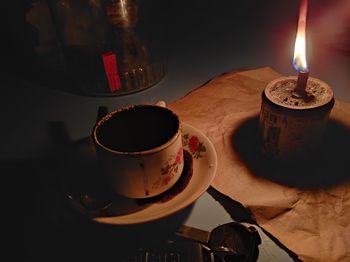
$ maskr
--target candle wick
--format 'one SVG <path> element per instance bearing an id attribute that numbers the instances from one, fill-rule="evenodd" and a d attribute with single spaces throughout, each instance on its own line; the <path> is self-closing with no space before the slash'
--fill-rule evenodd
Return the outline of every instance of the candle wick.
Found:
<path id="1" fill-rule="evenodd" d="M 298 98 L 302 98 L 305 101 L 311 100 L 315 97 L 313 95 L 309 95 L 306 89 L 307 87 L 307 83 L 309 75 L 309 74 L 308 70 L 307 72 L 299 72 L 298 75 L 296 86 L 293 92 L 293 95 Z"/>

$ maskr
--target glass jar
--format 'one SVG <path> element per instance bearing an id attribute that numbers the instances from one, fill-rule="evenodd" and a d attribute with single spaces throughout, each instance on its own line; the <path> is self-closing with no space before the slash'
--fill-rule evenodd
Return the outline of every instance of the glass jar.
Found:
<path id="1" fill-rule="evenodd" d="M 154 23 L 147 23 L 147 19 L 142 17 L 142 9 L 137 0 L 48 0 L 48 4 L 60 41 L 69 75 L 72 80 L 77 91 L 90 95 L 104 96 L 117 95 L 123 95 L 139 91 L 152 86 L 160 81 L 166 73 L 166 62 L 164 50 L 161 48 L 163 44 L 158 35 L 163 31 L 153 28 Z"/>

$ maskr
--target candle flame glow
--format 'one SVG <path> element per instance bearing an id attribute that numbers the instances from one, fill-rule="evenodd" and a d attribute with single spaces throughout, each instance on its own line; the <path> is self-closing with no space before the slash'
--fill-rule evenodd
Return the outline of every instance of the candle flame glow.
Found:
<path id="1" fill-rule="evenodd" d="M 299 72 L 308 72 L 306 57 L 306 22 L 307 12 L 308 0 L 301 0 L 299 15 L 298 26 L 297 34 L 295 42 L 294 53 L 293 65 L 295 69 Z"/>

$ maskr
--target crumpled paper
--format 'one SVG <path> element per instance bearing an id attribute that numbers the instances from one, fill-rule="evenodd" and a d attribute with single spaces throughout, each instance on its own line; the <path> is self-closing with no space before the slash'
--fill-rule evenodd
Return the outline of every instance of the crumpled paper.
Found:
<path id="1" fill-rule="evenodd" d="M 264 158 L 259 149 L 259 138 L 258 119 L 261 103 L 261 93 L 268 82 L 282 75 L 269 68 L 262 68 L 254 70 L 228 73 L 217 77 L 180 99 L 167 106 L 176 112 L 182 120 L 198 128 L 205 133 L 215 146 L 218 157 L 218 170 L 212 185 L 218 191 L 241 203 L 250 210 L 257 223 L 274 236 L 289 249 L 297 254 L 302 261 L 350 261 L 350 167 L 349 163 L 350 159 L 350 104 L 337 100 L 331 114 L 325 137 L 318 152 L 305 163 L 296 163 L 291 166 L 284 166 Z"/>

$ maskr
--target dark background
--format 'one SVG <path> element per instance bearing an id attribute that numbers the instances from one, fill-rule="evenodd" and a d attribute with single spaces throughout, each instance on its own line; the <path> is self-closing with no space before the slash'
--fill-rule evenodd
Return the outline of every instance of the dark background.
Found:
<path id="1" fill-rule="evenodd" d="M 227 0 L 213 1 L 165 1 L 155 0 L 151 1 L 139 0 L 140 20 L 141 25 L 149 24 L 158 29 L 152 33 L 158 35 L 169 59 L 170 71 L 181 75 L 187 71 L 195 77 L 205 75 L 209 78 L 224 72 L 239 68 L 246 69 L 269 66 L 283 74 L 295 74 L 291 64 L 298 15 L 299 1 L 284 2 L 271 0 L 265 1 L 231 1 Z M 7 0 L 2 2 L 2 20 L 1 27 L 2 35 L 1 48 L 2 66 L 5 72 L 49 86 L 67 91 L 74 91 L 73 87 L 68 86 L 69 80 L 64 78 L 66 66 L 62 58 L 62 52 L 60 48 L 60 40 L 45 1 L 13 0 Z M 339 50 L 331 50 L 340 38 L 348 36 L 349 27 L 345 23 L 350 21 L 340 12 L 342 1 L 321 0 L 323 1 L 310 0 L 309 5 L 308 30 L 308 59 L 311 75 L 315 76 L 336 85 L 336 95 L 342 96 L 346 95 L 345 87 L 337 87 L 350 79 L 340 70 L 333 70 L 334 54 L 328 54 Z M 340 34 L 343 26 L 344 36 Z M 329 22 L 322 22 L 327 18 Z M 345 66 L 349 65 L 345 60 Z"/>
<path id="2" fill-rule="evenodd" d="M 5 248 L 10 254 L 8 261 L 64 261 L 101 260 L 114 254 L 113 240 L 117 238 L 110 229 L 92 226 L 89 222 L 70 213 L 61 212 L 66 207 L 59 197 L 61 193 L 59 187 L 61 174 L 81 170 L 81 166 L 86 167 L 85 163 L 75 162 L 67 155 L 65 146 L 88 136 L 95 121 L 98 107 L 103 104 L 112 109 L 122 105 L 136 103 L 150 103 L 161 99 L 172 102 L 216 76 L 236 69 L 253 69 L 261 67 L 271 67 L 283 75 L 296 74 L 292 66 L 293 48 L 297 23 L 299 1 L 257 0 L 236 1 L 228 0 L 197 1 L 193 0 L 165 1 L 158 0 L 140 1 L 143 23 L 153 24 L 157 27 L 167 53 L 168 64 L 167 75 L 160 83 L 139 93 L 120 97 L 93 97 L 79 94 L 65 76 L 65 66 L 60 59 L 60 43 L 47 8 L 44 1 L 4 0 L 1 4 L 1 24 L 0 59 L 2 82 L 0 88 L 1 124 L 0 135 L 2 139 L 0 150 L 1 183 L 4 202 L 2 216 L 7 221 L 3 223 L 6 242 L 11 248 Z M 344 15 L 345 0 L 310 0 L 308 27 L 308 53 L 310 74 L 331 84 L 337 98 L 350 102 L 350 58 L 346 47 L 337 45 L 342 36 L 348 37 L 350 23 Z M 171 228 L 167 223 L 154 225 L 159 233 L 164 228 Z M 185 219 L 187 214 L 181 214 L 177 223 Z M 96 249 L 96 243 L 101 243 L 100 249 Z"/>

